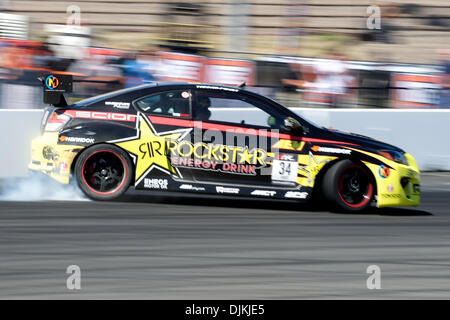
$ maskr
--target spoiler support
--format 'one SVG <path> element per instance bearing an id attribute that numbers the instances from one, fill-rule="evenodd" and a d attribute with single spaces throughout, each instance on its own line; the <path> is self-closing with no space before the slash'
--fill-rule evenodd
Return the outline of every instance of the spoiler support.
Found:
<path id="1" fill-rule="evenodd" d="M 37 78 L 42 82 L 43 86 L 43 99 L 45 104 L 49 104 L 58 107 L 63 107 L 67 106 L 67 102 L 64 96 L 64 93 L 71 93 L 73 86 L 73 79 L 72 75 L 47 74 L 47 75 Z"/>

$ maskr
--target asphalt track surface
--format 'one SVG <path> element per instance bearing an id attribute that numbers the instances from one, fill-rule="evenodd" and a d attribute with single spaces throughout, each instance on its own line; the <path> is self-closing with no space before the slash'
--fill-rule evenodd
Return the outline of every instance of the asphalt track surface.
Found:
<path id="1" fill-rule="evenodd" d="M 336 298 L 351 299 L 450 298 L 450 174 L 434 173 L 423 176 L 423 202 L 418 208 L 373 210 L 365 214 L 337 214 L 298 204 L 266 201 L 220 200 L 211 197 L 180 197 L 176 199 L 133 194 L 128 197 L 134 202 L 113 202 L 105 203 L 85 201 L 0 202 L 0 299 L 36 298 L 41 299 L 110 299 L 275 299 Z M 67 290 L 66 285 L 66 267 L 77 264 L 81 269 L 81 290 Z M 366 286 L 367 277 L 366 268 L 373 264 L 381 267 L 381 290 L 369 290 Z"/>

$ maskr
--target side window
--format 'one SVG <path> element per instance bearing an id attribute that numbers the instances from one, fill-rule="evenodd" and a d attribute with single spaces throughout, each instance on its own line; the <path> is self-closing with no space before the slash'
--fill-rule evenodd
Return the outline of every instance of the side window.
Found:
<path id="1" fill-rule="evenodd" d="M 190 117 L 191 101 L 191 94 L 190 90 L 175 90 L 169 91 L 159 92 L 139 99 L 134 102 L 135 107 L 140 111 L 149 114 L 168 116 L 177 117 Z"/>
<path id="2" fill-rule="evenodd" d="M 205 121 L 218 121 L 236 124 L 261 126 L 268 127 L 276 127 L 279 121 L 282 117 L 274 111 L 269 111 L 271 107 L 261 102 L 243 95 L 232 93 L 216 91 L 200 90 L 196 92 L 196 103 L 193 110 L 194 119 Z"/>

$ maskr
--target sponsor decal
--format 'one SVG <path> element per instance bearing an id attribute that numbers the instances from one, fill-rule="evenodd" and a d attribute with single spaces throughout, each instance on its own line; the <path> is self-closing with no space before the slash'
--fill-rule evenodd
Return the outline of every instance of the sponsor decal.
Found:
<path id="1" fill-rule="evenodd" d="M 288 161 L 296 161 L 296 155 L 292 154 L 279 154 L 279 160 Z"/>
<path id="2" fill-rule="evenodd" d="M 330 161 L 334 157 L 320 156 L 314 156 L 311 151 L 306 155 L 299 155 L 299 162 L 300 166 L 299 169 L 299 173 L 306 177 L 306 181 L 300 184 L 307 186 L 311 186 L 314 181 L 316 176 L 324 165 Z"/>
<path id="3" fill-rule="evenodd" d="M 391 193 L 393 192 L 394 188 L 392 184 L 389 184 L 387 187 L 387 191 Z"/>
<path id="4" fill-rule="evenodd" d="M 183 184 L 179 187 L 181 190 L 185 190 L 200 191 L 204 191 L 207 190 L 203 187 L 200 187 L 194 186 L 190 184 Z"/>
<path id="5" fill-rule="evenodd" d="M 189 117 L 189 114 L 179 113 L 174 113 L 176 112 L 172 113 L 172 116 L 179 117 Z"/>
<path id="6" fill-rule="evenodd" d="M 305 142 L 303 141 L 289 140 L 283 139 L 279 139 L 272 147 L 272 148 L 277 149 L 291 150 L 300 151 L 302 150 L 305 144 Z M 281 138 L 281 133 L 280 136 Z"/>
<path id="7" fill-rule="evenodd" d="M 57 166 L 59 174 L 60 173 L 61 174 L 67 171 L 68 167 L 67 163 L 65 161 L 61 161 Z"/>
<path id="8" fill-rule="evenodd" d="M 186 91 L 184 91 L 181 93 L 181 97 L 185 99 L 189 98 L 190 96 L 190 92 Z"/>
<path id="9" fill-rule="evenodd" d="M 144 188 L 153 189 L 168 189 L 168 180 L 166 179 L 149 179 L 145 178 L 144 181 Z"/>
<path id="10" fill-rule="evenodd" d="M 397 199 L 402 197 L 401 196 L 400 194 L 382 194 L 381 196 L 384 198 L 393 198 Z"/>
<path id="11" fill-rule="evenodd" d="M 206 89 L 221 90 L 226 91 L 237 92 L 240 90 L 231 88 L 217 86 L 203 85 L 197 85 L 196 88 L 201 89 Z"/>
<path id="12" fill-rule="evenodd" d="M 255 190 L 251 192 L 251 195 L 260 196 L 265 196 L 272 197 L 276 195 L 276 191 L 266 190 Z"/>
<path id="13" fill-rule="evenodd" d="M 306 192 L 288 191 L 285 195 L 284 197 L 286 198 L 301 199 L 306 199 L 308 195 L 308 193 Z"/>
<path id="14" fill-rule="evenodd" d="M 72 137 L 60 136 L 59 139 L 59 141 L 69 143 L 81 143 L 90 144 L 95 143 L 95 139 L 94 138 L 76 137 Z"/>
<path id="15" fill-rule="evenodd" d="M 224 194 L 222 193 L 233 194 L 239 194 L 240 190 L 239 188 L 231 188 L 219 186 L 216 186 L 216 192 L 219 193 Z"/>
<path id="16" fill-rule="evenodd" d="M 130 103 L 126 102 L 113 102 L 107 101 L 106 100 L 105 105 L 112 106 L 113 108 L 122 109 L 129 109 L 130 105 Z"/>
<path id="17" fill-rule="evenodd" d="M 136 122 L 137 116 L 133 114 L 117 113 L 109 112 L 89 111 L 71 110 L 67 110 L 63 112 L 71 117 L 78 118 L 86 119 L 105 120 L 117 121 L 130 122 Z"/>
<path id="18" fill-rule="evenodd" d="M 352 151 L 347 149 L 335 148 L 318 146 L 315 146 L 311 147 L 311 150 L 315 152 L 332 153 L 339 154 L 343 154 L 350 155 Z"/>
<path id="19" fill-rule="evenodd" d="M 267 156 L 264 150 L 257 148 L 250 150 L 246 147 L 229 146 L 218 144 L 210 144 L 201 142 L 193 144 L 189 141 L 182 141 L 166 140 L 166 149 L 170 157 L 172 166 L 225 172 L 249 175 L 256 175 L 255 169 L 266 165 L 265 161 Z"/>
<path id="20" fill-rule="evenodd" d="M 386 165 L 381 165 L 379 168 L 378 172 L 380 177 L 384 179 L 388 177 L 390 175 L 390 171 L 389 167 L 385 166 Z"/>
<path id="21" fill-rule="evenodd" d="M 53 90 L 57 89 L 60 84 L 60 83 L 59 79 L 55 76 L 53 75 L 49 75 L 45 80 L 45 85 L 49 90 Z"/>
<path id="22" fill-rule="evenodd" d="M 176 176 L 182 178 L 181 174 L 177 169 L 173 167 L 169 159 L 167 145 L 168 140 L 177 142 L 189 133 L 190 129 L 184 129 L 166 132 L 156 132 L 153 126 L 145 116 L 140 114 L 136 123 L 136 135 L 128 138 L 111 141 L 108 142 L 113 143 L 130 153 L 134 159 L 135 163 L 135 174 L 136 184 L 153 169 L 157 169 L 167 174 Z"/>

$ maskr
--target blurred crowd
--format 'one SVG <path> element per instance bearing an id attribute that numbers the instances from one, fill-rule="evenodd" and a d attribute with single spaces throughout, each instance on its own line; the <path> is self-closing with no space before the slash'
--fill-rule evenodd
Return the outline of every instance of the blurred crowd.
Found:
<path id="1" fill-rule="evenodd" d="M 31 81 L 29 85 L 33 85 L 31 77 L 37 74 L 49 73 L 64 74 L 71 74 L 88 82 L 96 83 L 95 86 L 98 91 L 102 91 L 102 84 L 107 90 L 111 90 L 110 84 L 118 88 L 128 87 L 155 81 L 154 72 L 155 54 L 152 50 L 137 52 L 127 52 L 104 48 L 83 48 L 80 59 L 69 58 L 58 56 L 47 43 L 32 41 L 12 40 L 2 39 L 0 43 L 0 66 L 2 71 L 1 80 L 15 81 L 19 83 Z"/>
<path id="2" fill-rule="evenodd" d="M 418 67 L 371 65 L 369 61 L 364 67 L 355 66 L 352 47 L 363 48 L 362 43 L 373 49 L 381 43 L 379 59 L 383 59 L 403 48 L 398 32 L 408 30 L 404 21 L 419 17 L 421 22 L 415 30 L 436 30 L 443 34 L 448 31 L 445 16 L 425 14 L 423 10 L 435 10 L 434 6 L 387 2 L 377 2 L 374 11 L 366 11 L 366 4 L 347 8 L 345 4 L 327 5 L 309 1 L 287 0 L 276 6 L 277 0 L 270 4 L 246 3 L 231 1 L 225 6 L 207 4 L 201 1 L 184 2 L 172 1 L 163 4 L 147 3 L 163 22 L 156 22 L 160 29 L 152 34 L 155 40 L 151 46 L 144 42 L 136 48 L 120 49 L 94 46 L 90 32 L 74 35 L 74 31 L 80 30 L 86 26 L 46 24 L 46 35 L 42 41 L 29 41 L 27 36 L 14 34 L 0 39 L 0 108 L 21 107 L 41 107 L 37 102 L 42 95 L 37 78 L 47 73 L 72 74 L 77 81 L 71 98 L 78 99 L 118 89 L 159 81 L 207 81 L 218 84 L 226 84 L 239 85 L 238 78 L 258 90 L 265 88 L 273 98 L 287 98 L 291 106 L 313 106 L 352 107 L 365 105 L 382 107 L 433 107 L 450 108 L 450 48 L 432 52 L 434 65 L 417 75 Z M 208 64 L 199 60 L 225 58 L 245 61 L 249 63 L 223 63 L 206 77 L 193 75 Z M 201 57 L 168 61 L 161 57 L 165 51 Z M 27 21 L 28 17 L 12 14 L 5 25 Z M 320 19 L 339 22 L 335 29 L 325 26 L 315 26 Z M 374 14 L 373 25 L 370 29 L 364 16 Z M 263 50 L 269 45 L 279 51 L 271 55 Z M 363 16 L 354 19 L 353 13 L 344 10 L 360 10 Z M 307 50 L 322 46 L 328 49 L 312 53 Z M 130 20 L 127 27 L 140 28 L 139 24 Z M 269 64 L 270 57 L 279 58 L 280 62 Z M 218 27 L 220 18 L 226 22 L 222 29 Z M 105 16 L 114 14 L 117 8 L 109 12 L 102 12 Z M 259 25 L 258 20 L 267 21 L 269 25 Z M 356 27 L 346 22 L 358 20 Z M 27 28 L 25 22 L 19 27 L 11 29 Z M 18 100 L 17 96 L 26 97 L 26 101 Z M 354 30 L 343 36 L 346 29 Z M 98 17 L 103 8 L 98 7 Z M 308 47 L 308 40 L 314 44 Z M 310 58 L 300 58 L 304 54 Z M 100 29 L 91 29 L 95 33 Z M 205 63 L 200 67 L 195 65 Z"/>
<path id="3" fill-rule="evenodd" d="M 440 97 L 440 106 L 443 108 L 450 108 L 450 50 L 442 50 L 441 52 L 440 50 L 440 55 L 442 63 L 442 74 L 440 83 L 442 88 L 441 94 Z"/>
<path id="4" fill-rule="evenodd" d="M 11 86 L 34 87 L 34 96 L 29 99 L 37 100 L 41 93 L 38 77 L 49 73 L 73 75 L 76 83 L 72 98 L 79 99 L 111 91 L 157 81 L 179 81 L 166 75 L 192 72 L 190 66 L 175 70 L 176 65 L 182 66 L 181 61 L 164 65 L 161 56 L 162 51 L 156 47 L 138 51 L 126 51 L 114 49 L 89 47 L 83 48 L 77 59 L 58 56 L 51 48 L 55 47 L 42 42 L 15 40 L 0 40 L 0 101 L 3 108 L 18 104 Z M 275 69 L 269 71 L 272 75 L 279 76 L 274 85 L 263 85 L 264 75 L 259 75 L 260 81 L 250 80 L 252 87 L 271 87 L 271 92 L 296 92 L 301 102 L 334 107 L 353 106 L 363 103 L 358 98 L 358 90 L 362 90 L 364 85 L 357 73 L 349 69 L 349 60 L 343 55 L 326 55 L 326 56 L 299 64 L 297 59 L 285 64 L 288 72 L 276 74 Z M 450 108 L 450 50 L 439 50 L 438 57 L 440 73 L 437 77 L 434 88 L 429 88 L 439 101 L 434 107 Z M 224 84 L 221 78 L 221 73 L 209 78 L 211 83 Z M 386 85 L 375 84 L 372 90 Z M 192 79 L 193 82 L 203 82 L 199 79 Z M 27 105 L 36 105 L 35 100 Z M 273 99 L 277 97 L 276 93 L 272 95 Z M 244 77 L 242 82 L 249 82 Z"/>

